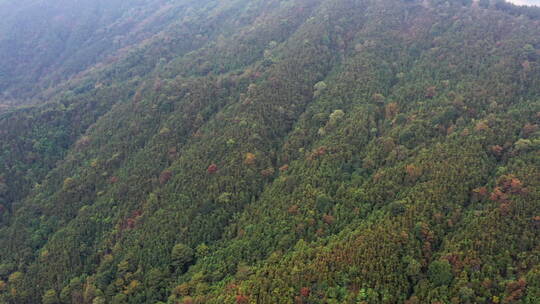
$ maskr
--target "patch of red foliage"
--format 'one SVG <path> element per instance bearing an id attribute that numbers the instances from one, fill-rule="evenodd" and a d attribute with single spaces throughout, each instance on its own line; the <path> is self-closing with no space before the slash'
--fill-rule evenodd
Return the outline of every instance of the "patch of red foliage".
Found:
<path id="1" fill-rule="evenodd" d="M 265 169 L 261 171 L 261 175 L 264 177 L 269 177 L 273 175 L 275 171 L 274 168 L 267 168 L 269 169 Z"/>
<path id="2" fill-rule="evenodd" d="M 207 172 L 210 174 L 213 174 L 217 172 L 218 170 L 218 166 L 216 164 L 212 164 L 207 168 Z"/>
<path id="3" fill-rule="evenodd" d="M 487 188 L 485 187 L 480 187 L 472 190 L 472 201 L 474 202 L 483 200 L 488 197 L 488 195 L 489 193 Z"/>
<path id="4" fill-rule="evenodd" d="M 527 285 L 527 282 L 522 278 L 517 281 L 509 282 L 506 287 L 506 291 L 509 295 L 504 299 L 504 303 L 512 303 L 516 302 L 522 298 L 526 289 Z"/>
<path id="5" fill-rule="evenodd" d="M 166 184 L 172 177 L 173 174 L 172 173 L 170 170 L 164 170 L 160 175 L 159 179 L 159 183 L 162 185 Z"/>
<path id="6" fill-rule="evenodd" d="M 320 147 L 316 149 L 309 155 L 308 160 L 313 160 L 318 158 L 326 154 L 327 152 L 327 148 L 323 146 Z"/>
<path id="7" fill-rule="evenodd" d="M 236 296 L 236 303 L 239 304 L 245 304 L 249 303 L 249 298 L 247 296 L 239 294 L 239 295 Z"/>
<path id="8" fill-rule="evenodd" d="M 500 157 L 504 151 L 504 148 L 502 146 L 498 145 L 495 145 L 490 148 L 492 154 L 497 157 Z"/>
<path id="9" fill-rule="evenodd" d="M 501 176 L 497 182 L 497 188 L 496 186 L 490 196 L 491 200 L 502 203 L 509 203 L 509 195 L 512 194 L 516 195 L 523 194 L 527 193 L 527 190 L 524 186 L 522 182 L 514 175 L 510 174 L 511 175 L 505 175 Z"/>
<path id="10" fill-rule="evenodd" d="M 123 222 L 121 226 L 121 230 L 129 230 L 135 228 L 136 223 L 138 219 L 138 218 L 142 216 L 142 211 L 140 210 L 137 210 L 133 211 L 130 217 Z"/>
<path id="11" fill-rule="evenodd" d="M 292 215 L 294 215 L 299 213 L 299 206 L 295 204 L 295 205 L 290 206 L 288 209 L 288 213 Z"/>
<path id="12" fill-rule="evenodd" d="M 323 216 L 323 222 L 324 222 L 329 225 L 333 224 L 335 221 L 335 217 L 331 215 L 327 214 Z"/>

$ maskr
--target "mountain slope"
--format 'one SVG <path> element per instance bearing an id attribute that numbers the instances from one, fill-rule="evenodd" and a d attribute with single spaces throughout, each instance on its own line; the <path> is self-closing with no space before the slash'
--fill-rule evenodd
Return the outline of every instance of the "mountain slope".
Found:
<path id="1" fill-rule="evenodd" d="M 0 117 L 2 148 L 0 182 L 1 214 L 0 251 L 0 302 L 15 303 L 535 303 L 540 300 L 540 130 L 540 25 L 533 9 L 516 8 L 500 2 L 363 0 L 148 2 L 116 5 L 106 28 L 153 39 L 131 39 L 134 49 L 109 62 L 95 48 L 97 40 L 89 39 L 80 51 L 63 53 L 84 73 L 71 79 L 45 78 L 53 85 L 25 87 L 1 81 L 13 97 L 16 90 L 48 100 L 46 104 L 11 110 Z M 121 23 L 131 11 L 150 20 L 122 30 Z M 97 31 L 94 38 L 105 42 L 103 54 L 116 54 L 121 49 L 108 45 L 110 35 Z M 60 75 L 70 76 L 65 67 L 36 57 Z M 87 51 L 101 58 L 87 62 L 79 59 Z M 24 77 L 42 77 L 31 70 Z"/>

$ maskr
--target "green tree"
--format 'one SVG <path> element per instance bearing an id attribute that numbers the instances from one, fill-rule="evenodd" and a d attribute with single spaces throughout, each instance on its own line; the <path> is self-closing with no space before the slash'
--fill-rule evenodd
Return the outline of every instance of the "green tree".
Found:
<path id="1" fill-rule="evenodd" d="M 194 250 L 190 247 L 182 243 L 179 243 L 174 246 L 171 252 L 171 256 L 172 264 L 177 270 L 183 271 L 187 265 L 193 261 L 194 257 Z"/>
<path id="2" fill-rule="evenodd" d="M 453 279 L 452 269 L 450 263 L 445 260 L 438 260 L 431 263 L 428 270 L 429 280 L 436 286 L 442 286 L 449 285 Z"/>
<path id="3" fill-rule="evenodd" d="M 43 294 L 42 301 L 43 304 L 58 304 L 59 302 L 59 301 L 56 290 L 50 289 Z"/>

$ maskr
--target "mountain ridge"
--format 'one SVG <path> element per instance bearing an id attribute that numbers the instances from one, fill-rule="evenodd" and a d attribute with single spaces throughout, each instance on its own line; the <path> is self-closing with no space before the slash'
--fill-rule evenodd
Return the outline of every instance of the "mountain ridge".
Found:
<path id="1" fill-rule="evenodd" d="M 341 1 L 237 1 L 205 1 L 198 12 L 206 14 L 192 28 L 189 14 L 161 38 L 73 82 L 69 90 L 59 88 L 51 103 L 11 111 L 0 118 L 2 142 L 0 193 L 3 204 L 0 227 L 0 272 L 0 300 L 9 303 L 455 303 L 533 303 L 539 298 L 540 282 L 538 263 L 539 132 L 539 24 L 536 19 L 505 10 L 496 2 L 472 8 L 470 1 L 453 2 L 431 1 L 429 7 L 418 1 Z M 196 38 L 191 41 L 166 42 L 176 37 Z"/>

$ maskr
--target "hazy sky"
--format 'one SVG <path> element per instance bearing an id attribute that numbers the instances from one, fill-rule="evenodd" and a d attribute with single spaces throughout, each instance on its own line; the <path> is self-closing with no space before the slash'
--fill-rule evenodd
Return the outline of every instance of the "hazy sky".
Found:
<path id="1" fill-rule="evenodd" d="M 535 5 L 540 6 L 540 0 L 507 0 L 507 2 L 510 2 L 519 5 Z"/>

